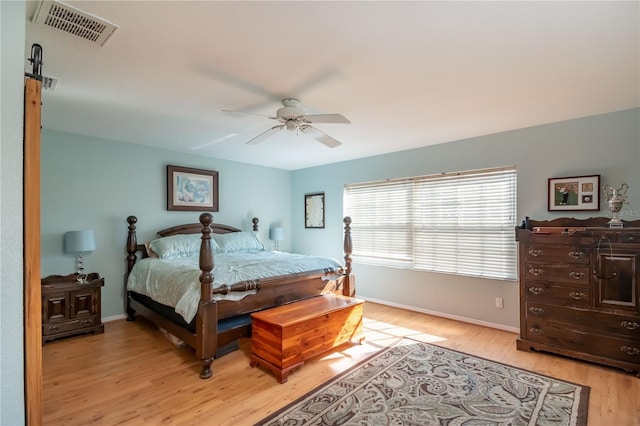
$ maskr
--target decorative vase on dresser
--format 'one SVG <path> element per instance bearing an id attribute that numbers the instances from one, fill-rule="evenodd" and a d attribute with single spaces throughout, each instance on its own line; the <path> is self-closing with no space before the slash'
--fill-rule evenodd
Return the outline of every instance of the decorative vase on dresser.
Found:
<path id="1" fill-rule="evenodd" d="M 548 221 L 527 220 L 526 228 L 516 228 L 519 254 L 520 308 L 520 336 L 517 342 L 517 349 L 544 351 L 620 368 L 640 375 L 640 221 L 625 222 L 622 228 L 607 227 L 608 217 L 585 219 L 560 218 Z"/>

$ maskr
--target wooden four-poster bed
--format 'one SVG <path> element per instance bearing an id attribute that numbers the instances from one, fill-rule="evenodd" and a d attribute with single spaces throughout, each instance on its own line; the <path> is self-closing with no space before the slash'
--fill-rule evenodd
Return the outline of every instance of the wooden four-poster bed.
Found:
<path id="1" fill-rule="evenodd" d="M 238 348 L 238 338 L 251 336 L 251 313 L 327 293 L 337 293 L 347 296 L 355 295 L 355 277 L 352 273 L 352 246 L 350 229 L 351 221 L 350 217 L 344 217 L 344 265 L 333 266 L 300 270 L 308 258 L 294 255 L 293 265 L 296 269 L 266 277 L 246 278 L 236 282 L 218 282 L 219 277 L 226 266 L 224 262 L 227 257 L 234 257 L 236 263 L 227 268 L 235 273 L 243 269 L 242 258 L 244 251 L 237 244 L 237 240 L 248 241 L 252 244 L 262 244 L 251 240 L 258 230 L 258 218 L 253 218 L 253 231 L 244 231 L 231 226 L 213 223 L 213 216 L 209 213 L 202 213 L 199 218 L 200 223 L 185 224 L 158 231 L 159 238 L 149 245 L 138 243 L 136 234 L 137 220 L 135 216 L 128 216 L 127 254 L 127 271 L 125 282 L 127 319 L 132 322 L 138 314 L 143 316 L 194 349 L 201 364 L 200 377 L 204 379 L 212 376 L 211 364 L 215 358 Z M 150 259 L 157 256 L 154 250 L 167 248 L 166 240 L 176 239 L 184 250 L 185 241 L 193 247 L 192 236 L 198 239 L 197 253 L 190 253 L 195 259 L 178 255 L 178 263 L 194 262 L 197 274 L 190 287 L 196 291 L 193 318 L 179 315 L 177 307 L 156 301 L 143 290 L 151 286 L 148 282 L 134 289 L 132 284 L 140 274 L 137 270 L 145 263 L 170 263 L 168 259 Z M 272 256 L 278 259 L 287 255 L 278 252 L 262 253 L 258 246 L 246 251 L 246 256 Z M 249 260 L 245 263 L 261 263 L 262 261 Z M 175 255 L 176 246 L 172 242 L 171 249 Z M 238 249 L 230 254 L 225 253 L 232 248 Z M 145 278 L 151 272 L 144 272 Z"/>

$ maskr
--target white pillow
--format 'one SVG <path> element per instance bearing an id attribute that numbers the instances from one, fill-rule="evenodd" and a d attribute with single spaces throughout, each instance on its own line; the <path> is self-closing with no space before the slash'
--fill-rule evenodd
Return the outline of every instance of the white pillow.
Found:
<path id="1" fill-rule="evenodd" d="M 242 251 L 260 251 L 264 250 L 264 246 L 254 231 L 242 231 L 240 232 L 234 232 L 223 234 L 214 234 L 213 237 L 216 241 L 222 253 L 228 253 Z"/>
<path id="2" fill-rule="evenodd" d="M 149 243 L 149 246 L 153 252 L 157 254 L 158 257 L 163 259 L 184 257 L 197 256 L 199 255 L 202 234 L 180 234 L 161 238 L 154 240 Z M 212 249 L 215 253 L 220 250 L 215 240 L 211 239 Z"/>

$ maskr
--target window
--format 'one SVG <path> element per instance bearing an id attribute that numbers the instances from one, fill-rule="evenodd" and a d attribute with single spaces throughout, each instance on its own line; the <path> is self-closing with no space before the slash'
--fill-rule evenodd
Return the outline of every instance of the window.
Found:
<path id="1" fill-rule="evenodd" d="M 352 217 L 353 255 L 359 260 L 367 263 L 397 266 L 428 271 L 502 279 L 516 279 L 516 244 L 514 230 L 516 223 L 516 171 L 514 167 L 446 174 L 346 185 L 344 195 L 344 214 Z"/>

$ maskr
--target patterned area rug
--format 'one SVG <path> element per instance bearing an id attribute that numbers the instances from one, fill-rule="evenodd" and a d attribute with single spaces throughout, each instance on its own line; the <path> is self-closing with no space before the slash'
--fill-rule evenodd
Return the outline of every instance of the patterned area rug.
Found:
<path id="1" fill-rule="evenodd" d="M 385 349 L 324 384 L 258 423 L 258 425 L 450 425 L 586 425 L 589 388 L 429 344 L 406 340 Z"/>

